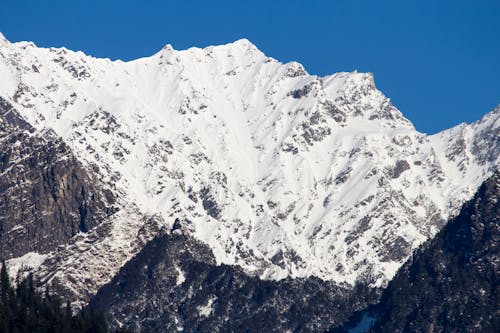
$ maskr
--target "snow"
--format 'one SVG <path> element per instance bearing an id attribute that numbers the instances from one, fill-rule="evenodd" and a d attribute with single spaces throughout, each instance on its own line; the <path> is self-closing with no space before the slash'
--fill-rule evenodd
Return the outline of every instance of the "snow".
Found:
<path id="1" fill-rule="evenodd" d="M 140 214 L 157 216 L 170 228 L 177 217 L 185 230 L 211 247 L 218 262 L 240 266 L 248 272 L 267 279 L 314 276 L 348 285 L 361 281 L 380 287 L 387 282 L 416 247 L 436 233 L 448 217 L 456 213 L 463 202 L 470 198 L 479 184 L 498 167 L 498 158 L 481 162 L 473 145 L 486 131 L 498 130 L 498 112 L 491 113 L 484 121 L 443 132 L 430 137 L 418 132 L 375 86 L 371 73 L 338 73 L 325 77 L 310 76 L 297 62 L 283 64 L 265 55 L 245 38 L 230 44 L 176 51 L 169 44 L 152 56 L 128 62 L 97 58 L 62 48 L 39 48 L 28 43 L 0 44 L 0 95 L 10 100 L 28 121 L 39 130 L 50 128 L 60 135 L 84 164 L 99 167 L 101 181 L 114 184 L 125 204 L 140 210 L 129 220 L 126 213 L 118 218 L 106 240 L 97 240 L 94 249 L 78 248 L 88 254 L 113 250 L 98 260 L 101 266 L 108 260 L 113 263 L 98 283 L 105 283 L 122 264 L 139 250 L 140 245 L 133 242 L 141 226 Z M 61 275 L 86 275 L 72 268 L 78 260 L 69 252 L 59 269 Z M 461 136 L 466 143 L 463 153 L 451 156 L 448 152 Z M 396 177 L 394 169 L 400 160 L 410 165 Z M 206 208 L 214 203 L 219 213 L 208 214 Z M 490 138 L 482 143 L 488 149 Z M 183 283 L 180 270 L 177 283 Z"/>
<path id="2" fill-rule="evenodd" d="M 178 273 L 176 281 L 176 285 L 178 286 L 182 284 L 186 279 L 184 273 L 181 268 L 177 265 L 174 266 L 175 269 Z"/>
<path id="3" fill-rule="evenodd" d="M 217 298 L 215 295 L 212 295 L 207 301 L 207 303 L 203 306 L 201 306 L 197 308 L 200 316 L 205 317 L 207 317 L 211 315 L 212 314 L 214 302 L 218 299 Z"/>
<path id="4" fill-rule="evenodd" d="M 9 42 L 5 36 L 0 32 L 0 46 L 3 45 L 5 45 L 9 43 Z"/>
<path id="5" fill-rule="evenodd" d="M 20 257 L 8 260 L 6 262 L 9 271 L 9 275 L 12 280 L 15 280 L 18 275 L 25 276 L 25 272 L 36 271 L 41 265 L 46 258 L 48 256 L 46 255 L 34 252 L 29 252 L 24 255 Z"/>
<path id="6" fill-rule="evenodd" d="M 34 271 L 40 280 L 46 283 L 57 283 L 62 288 L 66 288 L 69 296 L 74 300 L 72 305 L 75 309 L 83 307 L 90 297 L 94 295 L 101 286 L 109 282 L 122 266 L 141 250 L 144 245 L 155 236 L 162 224 L 162 220 L 155 217 L 144 217 L 133 204 L 116 213 L 88 233 L 80 233 L 74 236 L 70 244 L 61 247 L 56 251 L 44 256 L 42 264 Z M 9 260 L 9 266 L 18 260 L 23 263 L 23 257 Z M 99 236 L 108 233 L 105 239 Z"/>

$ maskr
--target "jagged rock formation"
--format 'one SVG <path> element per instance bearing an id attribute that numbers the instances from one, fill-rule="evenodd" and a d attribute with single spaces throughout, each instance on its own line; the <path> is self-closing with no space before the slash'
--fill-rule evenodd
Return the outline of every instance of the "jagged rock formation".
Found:
<path id="1" fill-rule="evenodd" d="M 94 227 L 114 212 L 114 196 L 111 191 L 100 188 L 73 154 L 65 143 L 50 130 L 38 132 L 22 118 L 9 102 L 0 97 L 0 258 L 5 259 L 22 256 L 29 252 L 47 253 L 68 242 L 70 238 L 79 232 L 86 232 Z"/>
<path id="2" fill-rule="evenodd" d="M 474 198 L 464 206 L 459 215 L 448 223 L 438 235 L 415 254 L 411 260 L 400 270 L 384 292 L 380 303 L 377 307 L 378 317 L 372 332 L 500 332 L 500 285 L 498 275 L 500 271 L 499 259 L 500 253 L 500 172 L 497 172 L 481 186 Z"/>

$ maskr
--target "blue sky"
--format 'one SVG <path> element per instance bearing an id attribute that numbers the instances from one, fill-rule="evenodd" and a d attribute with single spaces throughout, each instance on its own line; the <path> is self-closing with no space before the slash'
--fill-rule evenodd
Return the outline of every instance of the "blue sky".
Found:
<path id="1" fill-rule="evenodd" d="M 310 73 L 320 75 L 353 70 L 373 72 L 378 86 L 420 131 L 431 133 L 453 126 L 463 121 L 470 122 L 476 120 L 500 103 L 500 0 L 423 0 L 417 1 L 385 0 L 330 0 L 205 1 L 183 0 L 172 1 L 92 0 L 7 0 L 0 5 L 0 31 L 11 41 L 30 40 L 41 46 L 64 46 L 96 56 L 127 60 L 152 54 L 169 42 L 177 49 L 226 43 L 244 37 L 250 40 L 266 54 L 284 62 L 293 60 L 301 62 Z"/>

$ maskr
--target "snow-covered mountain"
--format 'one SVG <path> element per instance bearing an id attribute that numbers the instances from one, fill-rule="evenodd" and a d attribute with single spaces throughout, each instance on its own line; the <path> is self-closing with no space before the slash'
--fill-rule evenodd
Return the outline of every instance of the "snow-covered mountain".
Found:
<path id="1" fill-rule="evenodd" d="M 500 269 L 498 257 L 500 250 L 499 242 L 500 228 L 500 173 L 497 172 L 482 184 L 472 199 L 464 205 L 459 215 L 449 221 L 445 227 L 431 240 L 415 252 L 411 259 L 401 268 L 385 290 L 379 303 L 372 311 L 376 320 L 372 332 L 499 332 L 500 322 L 498 304 L 498 273 Z"/>
<path id="2" fill-rule="evenodd" d="M 83 304 L 161 229 L 178 230 L 208 244 L 218 263 L 240 266 L 247 274 L 267 279 L 316 277 L 348 287 L 360 283 L 378 287 L 385 285 L 418 246 L 436 233 L 499 165 L 499 107 L 471 125 L 464 124 L 431 136 L 418 132 L 375 86 L 373 76 L 368 73 L 339 73 L 323 77 L 308 74 L 301 64 L 294 62 L 284 64 L 265 55 L 246 39 L 225 45 L 176 51 L 169 44 L 153 56 L 127 62 L 96 58 L 62 48 L 40 48 L 29 42 L 10 43 L 0 34 L 0 97 L 6 100 L 38 131 L 50 129 L 70 147 L 73 153 L 104 187 L 113 191 L 121 208 L 88 233 L 79 233 L 66 245 L 43 254 L 29 253 L 9 261 L 14 270 L 26 265 L 36 268 L 48 283 L 55 282 L 71 291 L 77 304 Z"/>

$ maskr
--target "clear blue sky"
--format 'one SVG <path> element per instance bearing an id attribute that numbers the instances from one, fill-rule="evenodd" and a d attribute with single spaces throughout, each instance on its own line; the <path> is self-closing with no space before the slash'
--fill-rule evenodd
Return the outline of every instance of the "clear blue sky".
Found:
<path id="1" fill-rule="evenodd" d="M 226 43 L 244 37 L 249 39 L 266 54 L 284 62 L 295 60 L 301 62 L 311 74 L 325 75 L 340 71 L 369 71 L 374 73 L 377 85 L 420 131 L 432 133 L 464 121 L 469 122 L 476 120 L 500 103 L 500 0 L 392 0 L 388 1 L 330 0 L 202 1 L 186 0 L 169 1 L 95 0 L 3 0 L 0 6 L 0 30 L 11 41 L 30 40 L 41 46 L 64 46 L 100 57 L 118 58 L 126 60 L 153 54 L 168 42 L 177 49 Z"/>

